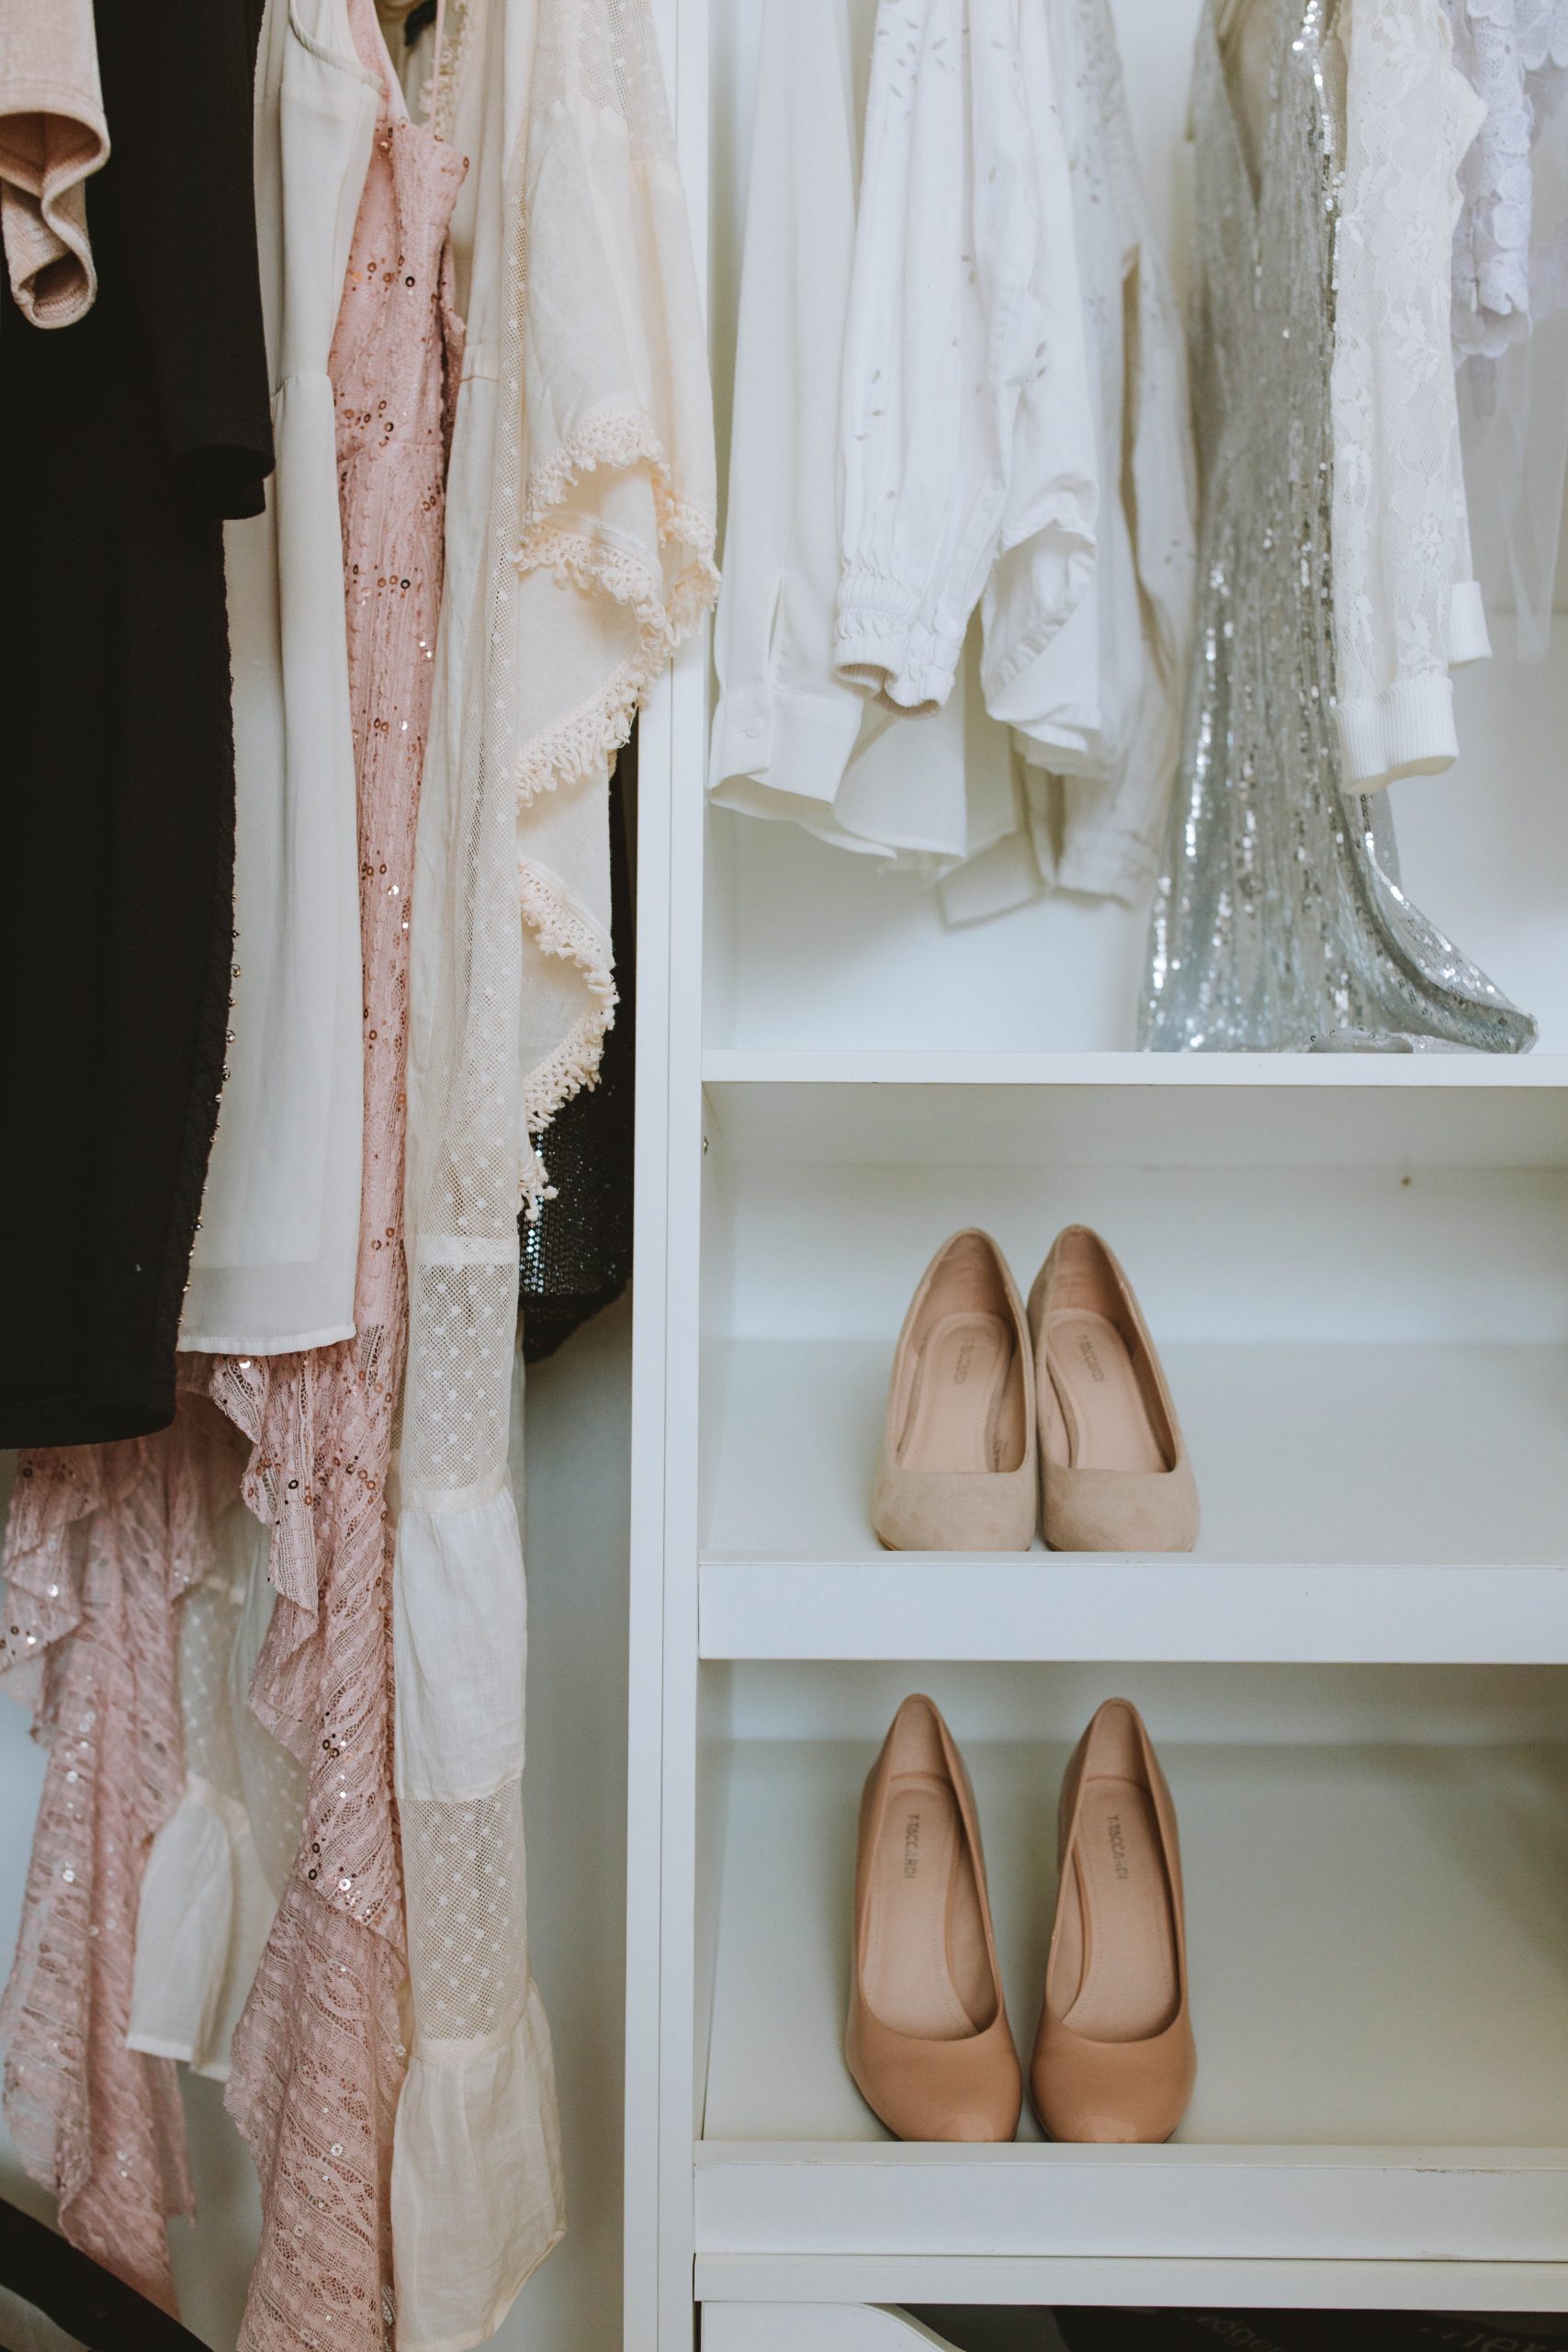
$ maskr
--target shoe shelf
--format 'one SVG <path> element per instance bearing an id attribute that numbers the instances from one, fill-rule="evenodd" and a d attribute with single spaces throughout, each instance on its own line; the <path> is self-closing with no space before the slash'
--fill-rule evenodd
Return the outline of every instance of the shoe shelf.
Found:
<path id="1" fill-rule="evenodd" d="M 991 923 L 949 931 L 919 881 L 703 804 L 712 678 L 694 644 L 657 692 L 641 725 L 626 2133 L 626 2352 L 691 2352 L 695 2312 L 711 2352 L 886 2352 L 924 2339 L 898 2304 L 1111 2302 L 1568 2310 L 1568 927 L 1567 663 L 1476 665 L 1455 684 L 1463 759 L 1452 776 L 1397 788 L 1403 872 L 1412 894 L 1541 1024 L 1532 1056 L 1134 1053 L 1144 912 L 1057 897 Z M 1055 1793 L 1066 1755 L 1099 1701 L 1120 1690 L 1142 1709 L 1172 1784 L 1184 1852 L 1198 2089 L 1176 2140 L 1159 2148 L 1045 2144 L 919 2147 L 886 2138 L 842 2065 L 860 1785 L 897 1703 L 922 1688 L 943 1708 L 974 1773 L 1014 2036 L 1032 2038 L 1054 1905 Z M 1167 1365 L 1202 1496 L 1203 1532 L 1191 1555 L 885 1554 L 868 1512 L 893 1347 L 916 1279 L 946 1236 L 973 1223 L 995 1235 L 1024 1291 L 1063 1224 L 1100 1230 L 1126 1265 Z M 706 234 L 722 446 L 760 0 L 656 0 L 688 195 Z M 1183 220 L 1185 62 L 1200 0 L 1114 0 L 1140 137 L 1173 219 Z"/>
<path id="2" fill-rule="evenodd" d="M 1551 2266 L 1561 2289 L 1568 2182 L 1568 1747 L 1547 1744 L 1247 1740 L 1165 1743 L 1164 1756 L 1181 1824 L 1199 2083 L 1178 2139 L 1161 2148 L 1049 2146 L 1028 2117 L 1010 2147 L 904 2147 L 885 2138 L 839 2061 L 850 1957 L 843 1890 L 852 1875 L 856 1806 L 867 1743 L 822 1739 L 736 1738 L 724 1755 L 718 1925 L 695 2185 L 698 2283 L 720 2295 L 743 2272 L 761 2295 L 787 2264 L 800 2293 L 840 2291 L 852 2274 L 863 2300 L 1066 2300 L 1062 2265 L 1160 2267 L 1181 2263 L 1505 2263 Z M 1051 1924 L 1055 1795 L 1069 1742 L 977 1738 L 964 1742 L 979 1804 L 1010 2020 L 1028 2052 Z M 1057 1712 L 1043 1688 L 1031 1701 L 1047 1721 Z M 959 1721 L 980 1694 L 961 1683 Z"/>
<path id="3" fill-rule="evenodd" d="M 889 1348 L 861 1340 L 748 1340 L 725 1347 L 711 1374 L 710 1411 L 718 1463 L 701 1561 L 701 1647 L 704 1657 L 1091 1658 L 1568 1662 L 1568 1349 L 1545 1345 L 1179 1346 L 1164 1351 L 1204 1498 L 1199 1552 L 1184 1555 L 890 1555 L 879 1550 L 867 1517 L 868 1470 L 880 1438 Z"/>

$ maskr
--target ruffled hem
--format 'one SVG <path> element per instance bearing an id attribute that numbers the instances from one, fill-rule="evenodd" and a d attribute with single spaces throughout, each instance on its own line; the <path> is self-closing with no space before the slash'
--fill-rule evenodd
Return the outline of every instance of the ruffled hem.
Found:
<path id="1" fill-rule="evenodd" d="M 564 2186 L 556 2120 L 556 2090 L 550 2033 L 537 1985 L 530 1980 L 522 2015 L 510 2033 L 478 2045 L 414 2042 L 399 2107 L 391 2188 L 400 2352 L 471 2352 L 499 2330 L 526 2280 L 561 2240 L 566 2229 Z M 428 2177 L 415 2160 L 417 2152 L 440 2152 L 440 2170 Z"/>
<path id="2" fill-rule="evenodd" d="M 627 739 L 637 709 L 676 648 L 714 601 L 717 589 L 714 519 L 678 492 L 660 440 L 647 414 L 626 404 L 604 410 L 585 420 L 529 477 L 521 543 L 511 560 L 521 578 L 543 570 L 585 596 L 600 596 L 630 614 L 636 626 L 633 648 L 615 662 L 594 693 L 523 745 L 515 774 L 521 811 L 538 797 L 606 768 Z M 590 1006 L 547 1057 L 525 1074 L 524 1106 L 527 1133 L 536 1137 L 565 1102 L 595 1081 L 615 1001 L 611 945 L 525 857 L 519 858 L 522 912 L 541 952 L 577 963 L 590 993 Z M 602 469 L 646 471 L 653 497 L 658 552 L 683 548 L 685 560 L 669 582 L 660 560 L 571 527 L 561 513 L 579 481 Z M 534 1219 L 551 1191 L 536 1161 L 523 1184 L 526 1214 Z"/>
<path id="3" fill-rule="evenodd" d="M 567 1100 L 597 1084 L 604 1039 L 613 1023 L 618 999 L 613 977 L 613 950 L 602 932 L 554 883 L 544 869 L 519 859 L 519 896 L 523 914 L 542 953 L 574 963 L 581 973 L 591 1001 L 551 1054 L 527 1073 L 525 1087 L 525 1117 L 530 1137 L 539 1136 Z M 548 1183 L 543 1162 L 536 1155 L 525 1185 L 525 1214 L 529 1222 L 537 1222 L 543 1202 L 556 1197 L 556 1188 Z"/>

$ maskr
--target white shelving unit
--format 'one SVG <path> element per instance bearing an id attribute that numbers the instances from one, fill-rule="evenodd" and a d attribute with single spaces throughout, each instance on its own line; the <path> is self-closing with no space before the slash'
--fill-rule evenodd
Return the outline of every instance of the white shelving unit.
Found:
<path id="1" fill-rule="evenodd" d="M 1114 2301 L 1543 2310 L 1568 2307 L 1568 643 L 1546 666 L 1466 673 L 1454 777 L 1402 788 L 1395 804 L 1410 890 L 1541 1023 L 1533 1057 L 1140 1057 L 1131 1051 L 1143 917 L 1066 899 L 949 934 L 923 893 L 782 828 L 706 810 L 707 650 L 689 649 L 645 717 L 642 744 L 626 2160 L 627 2352 L 689 2352 L 699 2304 L 705 2352 L 913 2352 L 912 2304 Z M 1168 1768 L 1184 1835 L 1200 2082 L 1178 2140 L 1161 2148 L 975 2148 L 903 2147 L 883 2135 L 840 2064 L 859 1786 L 898 1698 L 917 1687 L 939 1699 L 974 1767 L 1014 2032 L 1032 2035 L 1051 1921 L 1055 1795 L 1065 1756 L 1098 1700 L 1121 1690 L 1142 1706 Z M 1165 1352 L 1203 1491 L 1204 1534 L 1192 1557 L 886 1555 L 872 1537 L 866 1503 L 894 1335 L 931 1250 L 960 1224 L 995 1231 L 1025 1287 L 1058 1226 L 1077 1216 L 1103 1228 L 1127 1263 Z M 707 256 L 722 444 L 758 0 L 662 0 L 660 18 L 686 183 Z M 1146 168 L 1179 252 L 1186 206 L 1181 124 L 1195 0 L 1116 0 Z"/>

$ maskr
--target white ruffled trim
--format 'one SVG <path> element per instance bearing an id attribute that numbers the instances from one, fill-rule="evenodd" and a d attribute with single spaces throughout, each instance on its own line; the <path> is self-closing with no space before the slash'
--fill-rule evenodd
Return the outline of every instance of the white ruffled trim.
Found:
<path id="1" fill-rule="evenodd" d="M 512 560 L 520 577 L 543 569 L 581 593 L 604 596 L 635 615 L 637 640 L 593 695 L 521 747 L 517 770 L 518 808 L 525 810 L 538 795 L 605 768 L 628 738 L 637 711 L 679 643 L 713 603 L 717 591 L 715 519 L 677 492 L 661 442 L 646 413 L 624 404 L 588 417 L 529 477 L 522 540 Z M 522 910 L 542 951 L 577 963 L 594 1001 L 550 1055 L 525 1076 L 525 1116 L 528 1136 L 536 1137 L 567 1100 L 595 1082 L 616 999 L 608 942 L 521 856 L 518 879 Z M 648 469 L 653 493 L 659 547 L 684 546 L 692 556 L 667 592 L 658 565 L 569 526 L 559 513 L 582 477 L 603 467 Z M 553 1193 L 537 1159 L 524 1181 L 525 1210 L 531 1221 Z"/>
<path id="2" fill-rule="evenodd" d="M 567 1101 L 597 1083 L 604 1035 L 612 1025 L 618 1000 L 609 946 L 602 933 L 525 859 L 518 858 L 519 899 L 523 914 L 541 952 L 575 963 L 583 976 L 592 1001 L 552 1053 L 527 1073 L 525 1084 L 525 1119 L 529 1136 L 537 1136 Z M 536 1222 L 544 1201 L 557 1197 L 542 1159 L 536 1152 L 524 1182 L 525 1210 L 528 1222 Z"/>
<path id="3" fill-rule="evenodd" d="M 522 748 L 517 769 L 521 805 L 608 762 L 626 741 L 637 708 L 681 640 L 712 604 L 717 591 L 715 520 L 676 493 L 662 445 L 646 414 L 628 407 L 607 410 L 583 423 L 530 477 L 522 541 L 512 560 L 520 575 L 548 568 L 558 581 L 586 594 L 598 593 L 635 612 L 637 641 L 592 696 Z M 558 514 L 580 479 L 603 466 L 626 470 L 646 467 L 654 495 L 659 546 L 685 545 L 693 556 L 666 595 L 656 566 L 563 524 Z"/>

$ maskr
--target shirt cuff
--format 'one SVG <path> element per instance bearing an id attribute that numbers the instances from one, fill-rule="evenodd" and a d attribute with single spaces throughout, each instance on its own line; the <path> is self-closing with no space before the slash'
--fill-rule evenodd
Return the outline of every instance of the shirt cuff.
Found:
<path id="1" fill-rule="evenodd" d="M 1353 794 L 1373 790 L 1404 776 L 1438 774 L 1450 767 L 1458 756 L 1450 678 L 1445 673 L 1399 680 L 1380 694 L 1340 701 L 1337 715 L 1343 769 L 1343 789 Z"/>
<path id="2" fill-rule="evenodd" d="M 722 801 L 729 797 L 727 788 L 735 779 L 749 779 L 770 791 L 831 805 L 855 747 L 866 706 L 863 698 L 845 687 L 818 694 L 781 689 L 766 680 L 757 680 L 722 694 L 713 724 L 708 787 Z"/>
<path id="3" fill-rule="evenodd" d="M 920 617 L 917 595 L 893 580 L 848 565 L 840 577 L 833 650 L 835 669 L 840 677 L 902 712 L 928 716 L 945 704 L 953 684 L 964 633 L 935 627 Z"/>

